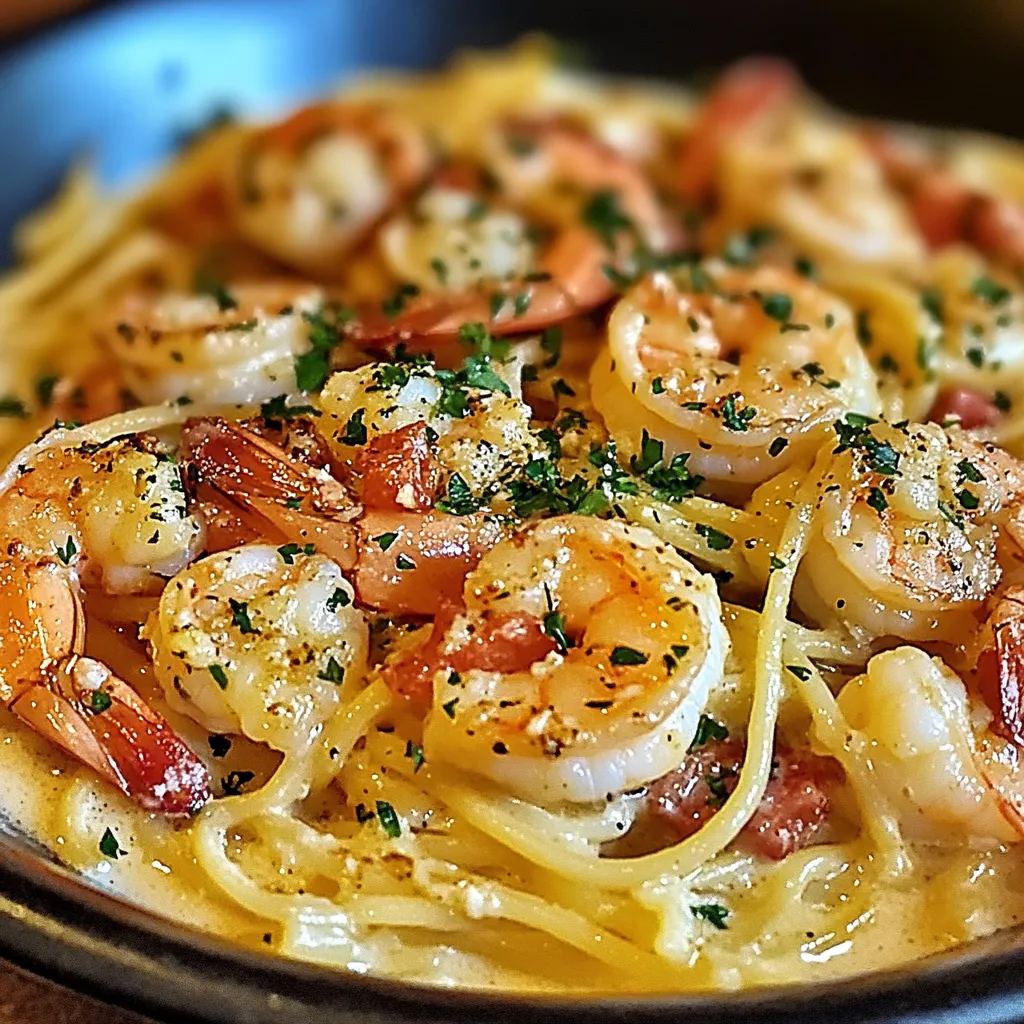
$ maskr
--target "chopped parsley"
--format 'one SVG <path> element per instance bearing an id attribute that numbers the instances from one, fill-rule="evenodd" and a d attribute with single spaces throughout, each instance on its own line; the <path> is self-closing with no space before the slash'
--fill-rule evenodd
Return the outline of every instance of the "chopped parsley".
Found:
<path id="1" fill-rule="evenodd" d="M 344 431 L 337 436 L 341 443 L 348 446 L 360 446 L 366 444 L 368 439 L 367 429 L 364 423 L 366 408 L 360 408 L 351 415 L 346 424 Z"/>
<path id="2" fill-rule="evenodd" d="M 73 538 L 68 535 L 65 547 L 54 545 L 56 554 L 60 561 L 65 565 L 69 565 L 78 550 Z"/>
<path id="3" fill-rule="evenodd" d="M 605 189 L 594 193 L 585 205 L 581 213 L 581 220 L 601 241 L 609 249 L 614 249 L 619 231 L 633 231 L 633 221 L 620 209 L 617 193 Z"/>
<path id="4" fill-rule="evenodd" d="M 960 480 L 975 483 L 979 483 L 983 481 L 984 477 L 972 462 L 966 458 L 957 463 L 957 468 Z"/>
<path id="5" fill-rule="evenodd" d="M 1001 305 L 1010 299 L 1011 295 L 1009 290 L 988 276 L 983 275 L 978 277 L 972 282 L 971 291 L 978 298 L 993 306 Z"/>
<path id="6" fill-rule="evenodd" d="M 446 285 L 448 280 L 448 267 L 446 262 L 442 258 L 435 257 L 430 260 L 430 266 L 435 275 L 442 286 Z"/>
<path id="7" fill-rule="evenodd" d="M 879 487 L 872 487 L 866 500 L 866 504 L 880 514 L 888 507 L 888 502 L 885 494 Z"/>
<path id="8" fill-rule="evenodd" d="M 229 602 L 232 612 L 232 621 L 233 625 L 237 626 L 242 634 L 250 634 L 258 631 L 253 627 L 248 611 L 247 603 L 238 601 L 229 597 Z"/>
<path id="9" fill-rule="evenodd" d="M 226 690 L 228 686 L 228 678 L 225 670 L 223 666 L 219 664 L 208 665 L 208 671 L 221 690 Z"/>
<path id="10" fill-rule="evenodd" d="M 99 849 L 102 855 L 112 860 L 117 860 L 119 857 L 127 855 L 127 851 L 120 848 L 118 840 L 110 828 L 107 826 L 99 842 Z"/>
<path id="11" fill-rule="evenodd" d="M 713 903 L 691 905 L 691 911 L 694 917 L 706 921 L 719 930 L 727 930 L 728 926 L 725 922 L 730 913 L 728 909 L 721 904 Z"/>
<path id="12" fill-rule="evenodd" d="M 396 567 L 400 570 L 404 571 L 413 569 L 416 567 L 416 563 L 405 555 L 400 553 L 396 559 Z"/>
<path id="13" fill-rule="evenodd" d="M 871 433 L 870 426 L 878 422 L 870 417 L 855 413 L 847 413 L 844 421 L 836 421 L 834 425 L 839 443 L 832 453 L 837 454 L 847 450 L 860 452 L 868 468 L 882 475 L 892 476 L 898 474 L 900 455 L 889 442 L 880 440 Z"/>
<path id="14" fill-rule="evenodd" d="M 561 357 L 563 335 L 562 328 L 557 325 L 544 330 L 540 342 L 540 347 L 548 356 L 544 363 L 544 368 L 552 368 L 557 365 Z"/>
<path id="15" fill-rule="evenodd" d="M 387 532 L 370 539 L 379 546 L 382 551 L 387 551 L 392 545 L 398 537 L 398 532 Z"/>
<path id="16" fill-rule="evenodd" d="M 216 278 L 208 268 L 201 268 L 197 273 L 195 283 L 195 289 L 198 294 L 208 295 L 216 301 L 219 311 L 224 312 L 238 308 L 238 302 L 228 290 L 223 281 Z"/>
<path id="17" fill-rule="evenodd" d="M 422 746 L 408 739 L 405 750 L 405 756 L 412 761 L 414 774 L 418 772 L 425 762 L 424 752 Z"/>
<path id="18" fill-rule="evenodd" d="M 291 406 L 287 404 L 287 395 L 281 394 L 261 404 L 260 409 L 261 417 L 269 424 L 276 422 L 291 420 L 297 417 L 308 416 L 319 416 L 321 412 L 311 405 L 299 405 Z"/>
<path id="19" fill-rule="evenodd" d="M 454 720 L 455 716 L 455 707 L 459 702 L 459 698 L 457 697 L 441 705 L 445 713 L 450 719 Z M 448 682 L 451 682 L 450 677 Z"/>
<path id="20" fill-rule="evenodd" d="M 346 607 L 351 603 L 351 599 L 348 593 L 342 588 L 338 587 L 334 591 L 330 598 L 327 599 L 326 605 L 328 612 L 335 613 L 340 608 Z"/>
<path id="21" fill-rule="evenodd" d="M 793 309 L 793 299 L 785 293 L 770 293 L 759 296 L 762 310 L 769 317 L 783 323 L 789 323 Z"/>
<path id="22" fill-rule="evenodd" d="M 446 497 L 437 503 L 437 507 L 440 511 L 454 515 L 469 515 L 479 510 L 482 503 L 474 497 L 471 489 L 463 477 L 458 473 L 453 473 L 449 480 L 446 489 Z"/>
<path id="23" fill-rule="evenodd" d="M 101 689 L 91 691 L 89 703 L 89 709 L 95 714 L 101 714 L 109 709 L 112 704 L 112 700 L 109 694 L 105 691 Z"/>
<path id="24" fill-rule="evenodd" d="M 966 489 L 956 492 L 957 499 L 962 508 L 969 510 L 976 510 L 979 506 L 980 501 L 977 495 Z"/>
<path id="25" fill-rule="evenodd" d="M 401 834 L 401 824 L 397 815 L 391 804 L 385 801 L 378 800 L 375 803 L 379 824 L 388 837 L 393 839 L 398 838 Z"/>
<path id="26" fill-rule="evenodd" d="M 633 648 L 626 646 L 618 645 L 613 648 L 609 660 L 611 665 L 616 666 L 637 666 L 646 664 L 649 660 L 649 656 Z"/>
<path id="27" fill-rule="evenodd" d="M 747 432 L 749 422 L 757 415 L 757 409 L 750 405 L 737 410 L 736 401 L 743 398 L 738 392 L 729 395 L 723 400 L 720 412 L 724 425 L 729 429 L 739 432 Z"/>
<path id="28" fill-rule="evenodd" d="M 295 543 L 289 543 L 277 548 L 277 551 L 285 563 L 289 565 L 294 565 L 295 556 L 300 554 L 311 555 L 315 552 L 315 547 L 311 542 L 302 546 Z"/>
<path id="29" fill-rule="evenodd" d="M 812 670 L 804 666 L 796 665 L 787 665 L 786 669 L 799 680 L 806 681 L 812 676 Z"/>
<path id="30" fill-rule="evenodd" d="M 734 542 L 733 538 L 726 534 L 706 524 L 698 523 L 695 528 L 698 535 L 705 539 L 708 547 L 712 550 L 720 551 L 730 549 Z"/>
<path id="31" fill-rule="evenodd" d="M 693 740 L 688 748 L 692 751 L 698 749 L 711 741 L 719 741 L 727 739 L 729 735 L 728 727 L 705 714 L 701 714 Z"/>
<path id="32" fill-rule="evenodd" d="M 330 656 L 325 666 L 317 675 L 318 679 L 336 684 L 341 684 L 344 679 L 344 667 L 332 656 Z"/>
<path id="33" fill-rule="evenodd" d="M 408 283 L 400 284 L 394 293 L 381 302 L 381 310 L 387 317 L 392 319 L 402 313 L 408 299 L 417 297 L 420 292 L 418 286 Z"/>
<path id="34" fill-rule="evenodd" d="M 565 632 L 565 622 L 563 613 L 551 609 L 545 615 L 543 621 L 543 632 L 555 642 L 557 651 L 564 655 L 573 644 Z"/>

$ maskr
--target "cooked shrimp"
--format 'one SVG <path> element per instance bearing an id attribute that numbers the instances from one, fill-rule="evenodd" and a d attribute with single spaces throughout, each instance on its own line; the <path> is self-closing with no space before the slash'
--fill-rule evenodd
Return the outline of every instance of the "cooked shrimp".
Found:
<path id="1" fill-rule="evenodd" d="M 928 266 L 932 290 L 929 294 L 942 318 L 942 338 L 933 361 L 935 374 L 946 389 L 964 389 L 992 401 L 1024 367 L 1024 293 L 1016 276 L 1002 268 L 991 268 L 983 258 L 962 245 L 954 245 L 936 254 Z M 1001 418 L 997 407 L 986 419 Z M 932 419 L 940 420 L 933 412 Z"/>
<path id="2" fill-rule="evenodd" d="M 432 614 L 443 597 L 457 595 L 467 572 L 476 565 L 482 553 L 500 538 L 503 527 L 491 517 L 480 515 L 448 515 L 424 505 L 419 511 L 394 511 L 414 493 L 405 464 L 399 463 L 392 478 L 386 469 L 379 471 L 382 491 L 372 490 L 365 497 L 387 495 L 379 507 L 366 507 L 325 469 L 307 465 L 247 426 L 216 418 L 186 422 L 182 438 L 184 459 L 188 462 L 195 482 L 214 491 L 228 507 L 227 520 L 218 522 L 218 540 L 228 545 L 255 538 L 301 546 L 325 554 L 353 574 L 360 602 L 394 614 Z"/>
<path id="3" fill-rule="evenodd" d="M 596 361 L 591 374 L 592 400 L 623 451 L 639 454 L 643 430 L 665 443 L 667 454 L 689 453 L 688 469 L 717 485 L 754 485 L 774 475 L 791 462 L 807 458 L 820 443 L 828 424 L 847 410 L 874 414 L 879 403 L 874 374 L 857 340 L 851 313 L 841 301 L 797 274 L 767 266 L 751 272 L 713 266 L 706 270 L 699 266 L 674 278 L 656 274 L 630 291 L 615 308 L 609 322 L 609 347 Z"/>
<path id="4" fill-rule="evenodd" d="M 180 571 L 168 584 L 143 633 L 150 645 L 157 677 L 171 702 L 213 732 L 237 732 L 285 753 L 305 750 L 340 704 L 342 684 L 365 673 L 368 648 L 368 628 L 361 613 L 352 606 L 354 591 L 337 564 L 323 556 L 256 543 L 213 554 Z"/>
<path id="5" fill-rule="evenodd" d="M 480 173 L 446 173 L 420 199 L 414 211 L 385 225 L 380 235 L 384 258 L 401 284 L 400 291 L 377 308 L 363 310 L 347 329 L 356 340 L 370 342 L 453 339 L 466 323 L 484 323 L 495 335 L 536 331 L 588 311 L 609 300 L 615 292 L 606 268 L 639 253 L 664 252 L 675 240 L 650 184 L 637 166 L 586 134 L 557 121 L 511 122 L 483 140 L 484 162 L 491 191 L 482 190 Z M 537 221 L 553 229 L 546 243 L 537 242 Z"/>
<path id="6" fill-rule="evenodd" d="M 969 697 L 962 681 L 941 660 L 913 647 L 902 647 L 873 656 L 864 674 L 847 683 L 838 696 L 838 706 L 856 733 L 851 742 L 863 746 L 879 785 L 892 804 L 908 836 L 935 841 L 988 840 L 994 842 L 1018 842 L 1024 834 L 1024 794 L 1016 748 L 995 736 L 988 727 L 989 714 Z"/>
<path id="7" fill-rule="evenodd" d="M 309 317 L 326 316 L 326 327 L 331 328 L 334 307 L 325 307 L 323 294 L 316 288 L 282 283 L 234 286 L 211 295 L 164 294 L 159 297 L 136 293 L 122 300 L 100 335 L 118 362 L 124 383 L 137 398 L 147 404 L 178 400 L 236 403 L 258 402 L 299 389 L 295 367 L 296 357 L 311 350 Z"/>
<path id="8" fill-rule="evenodd" d="M 382 669 L 385 680 L 416 709 L 428 708 L 423 745 L 429 760 L 445 761 L 485 776 L 523 797 L 543 803 L 599 801 L 662 776 L 681 762 L 710 691 L 720 681 L 729 644 L 714 583 L 644 529 L 579 516 L 564 516 L 536 523 L 491 549 L 466 580 L 461 606 L 442 611 L 420 646 L 395 655 Z"/>
<path id="9" fill-rule="evenodd" d="M 957 429 L 945 430 L 934 424 L 887 424 L 852 416 L 837 425 L 838 443 L 829 442 L 836 455 L 823 485 L 807 551 L 796 580 L 794 594 L 802 609 L 820 622 L 839 621 L 875 637 L 892 636 L 908 640 L 954 641 L 975 632 L 981 603 L 994 592 L 1003 575 L 999 555 L 1000 527 L 1024 497 L 1024 467 L 1008 454 Z M 794 476 L 786 473 L 755 492 L 751 507 L 767 521 L 790 499 Z"/>
<path id="10" fill-rule="evenodd" d="M 1017 201 L 974 188 L 945 167 L 940 158 L 926 147 L 882 131 L 868 131 L 865 136 L 879 164 L 892 184 L 902 192 L 921 233 L 930 246 L 938 248 L 957 241 L 966 242 L 985 254 L 1019 269 L 1024 266 L 1024 208 Z"/>
<path id="11" fill-rule="evenodd" d="M 799 89 L 799 80 L 790 65 L 775 59 L 749 59 L 734 65 L 721 75 L 703 102 L 688 136 L 680 150 L 678 172 L 679 188 L 686 199 L 697 206 L 708 202 L 714 189 L 718 162 L 723 148 L 734 134 L 750 129 L 760 119 L 772 116 L 777 109 L 790 103 Z"/>
<path id="12" fill-rule="evenodd" d="M 429 365 L 380 363 L 333 375 L 319 397 L 324 416 L 322 428 L 337 465 L 343 468 L 364 504 L 377 510 L 420 511 L 433 508 L 439 498 L 451 491 L 453 478 L 463 503 L 470 501 L 478 508 L 493 508 L 504 480 L 518 473 L 527 462 L 548 452 L 530 427 L 531 408 L 511 393 L 511 387 L 497 374 L 501 364 L 482 363 L 483 373 L 459 374 L 437 370 Z M 473 386 L 469 379 L 488 386 Z"/>
<path id="13" fill-rule="evenodd" d="M 691 201 L 705 200 L 714 185 L 718 202 L 710 233 L 745 229 L 752 225 L 773 228 L 800 253 L 827 263 L 842 261 L 896 268 L 916 268 L 923 258 L 922 244 L 899 200 L 891 194 L 873 156 L 859 135 L 844 126 L 833 125 L 800 102 L 798 81 L 792 70 L 776 61 L 748 61 L 726 72 L 708 98 L 689 142 L 683 149 L 679 183 Z"/>
<path id="14" fill-rule="evenodd" d="M 28 725 L 151 811 L 174 814 L 193 813 L 211 797 L 208 771 L 160 715 L 100 661 L 83 655 L 85 636 L 83 590 L 98 589 L 120 594 L 159 591 L 164 578 L 184 566 L 202 546 L 202 525 L 187 511 L 178 468 L 153 442 L 141 436 L 73 450 L 50 449 L 41 454 L 0 498 L 4 537 L 0 547 L 0 699 Z"/>
<path id="15" fill-rule="evenodd" d="M 429 149 L 420 131 L 398 113 L 370 103 L 326 103 L 302 109 L 284 121 L 255 134 L 231 168 L 228 186 L 238 230 L 257 246 L 285 262 L 309 272 L 337 276 L 341 258 L 366 235 L 373 225 L 422 180 L 430 166 Z"/>

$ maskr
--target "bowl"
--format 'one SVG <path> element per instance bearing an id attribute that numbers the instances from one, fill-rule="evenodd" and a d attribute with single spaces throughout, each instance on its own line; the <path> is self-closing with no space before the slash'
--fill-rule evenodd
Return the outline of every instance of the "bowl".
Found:
<path id="1" fill-rule="evenodd" d="M 829 0 L 718 0 L 713 4 L 669 4 L 656 0 L 532 0 L 481 3 L 477 0 L 151 0 L 106 4 L 0 45 L 0 133 L 6 157 L 0 199 L 0 265 L 10 261 L 9 237 L 16 220 L 47 196 L 73 158 L 90 151 L 105 182 L 126 185 L 172 153 L 183 137 L 226 108 L 245 114 L 264 114 L 300 102 L 355 69 L 378 66 L 430 67 L 461 46 L 499 46 L 536 27 L 572 43 L 608 71 L 674 78 L 701 73 L 747 52 L 777 52 L 794 59 L 814 89 L 843 106 L 871 115 L 1024 135 L 1024 106 L 1017 102 L 1018 69 L 1024 52 L 1024 22 L 1014 4 L 967 5 L 946 0 Z M 14 829 L 0 829 L 0 955 L 25 968 L 101 999 L 165 1020 L 252 1024 L 267 1022 L 437 1022 L 514 1020 L 525 1024 L 571 1020 L 640 1024 L 698 1019 L 704 1024 L 817 1024 L 825 1014 L 831 1022 L 950 1022 L 983 1024 L 1024 1019 L 1024 943 L 1015 929 L 895 970 L 835 982 L 734 993 L 585 1000 L 536 998 L 429 989 L 352 975 L 248 951 L 168 922 L 90 885 Z"/>

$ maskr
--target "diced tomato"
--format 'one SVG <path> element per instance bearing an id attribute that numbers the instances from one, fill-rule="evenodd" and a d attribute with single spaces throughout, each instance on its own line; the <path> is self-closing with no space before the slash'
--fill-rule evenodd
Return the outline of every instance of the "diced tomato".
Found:
<path id="1" fill-rule="evenodd" d="M 928 421 L 944 423 L 956 418 L 964 429 L 973 429 L 994 425 L 1001 420 L 1002 414 L 991 399 L 983 392 L 968 388 L 958 388 L 940 392 L 928 414 Z"/>
<path id="2" fill-rule="evenodd" d="M 431 448 L 427 424 L 415 423 L 403 428 L 376 436 L 360 449 L 353 465 L 356 482 L 360 485 L 362 502 L 368 508 L 392 511 L 426 511 L 432 508 L 440 481 L 440 470 Z"/>
<path id="3" fill-rule="evenodd" d="M 829 808 L 829 789 L 843 777 L 839 767 L 833 759 L 778 748 L 770 781 L 760 805 L 737 839 L 737 845 L 768 858 L 778 860 L 808 844 L 827 816 Z M 648 811 L 667 824 L 683 839 L 694 833 L 717 812 L 738 782 L 744 754 L 743 744 L 733 740 L 707 743 L 689 754 L 681 767 L 652 784 L 648 793 Z"/>

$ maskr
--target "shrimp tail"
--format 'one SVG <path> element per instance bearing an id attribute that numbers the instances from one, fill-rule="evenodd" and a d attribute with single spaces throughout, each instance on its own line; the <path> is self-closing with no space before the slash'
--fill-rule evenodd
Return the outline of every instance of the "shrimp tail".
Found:
<path id="1" fill-rule="evenodd" d="M 362 512 L 344 486 L 324 470 L 307 466 L 256 432 L 236 422 L 212 417 L 188 420 L 182 430 L 182 454 L 188 464 L 190 482 L 194 485 L 206 483 L 243 512 L 243 519 L 255 519 L 265 535 L 268 528 L 283 539 L 315 543 L 317 548 L 348 568 L 354 563 L 356 535 L 352 521 Z"/>
<path id="2" fill-rule="evenodd" d="M 98 660 L 74 654 L 53 668 L 51 675 L 55 685 L 38 682 L 26 689 L 10 706 L 13 713 L 43 737 L 87 765 L 147 811 L 169 815 L 195 815 L 212 797 L 211 780 L 205 765 L 177 735 L 163 717 L 141 700 L 137 694 Z"/>

